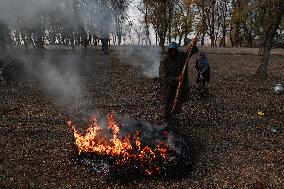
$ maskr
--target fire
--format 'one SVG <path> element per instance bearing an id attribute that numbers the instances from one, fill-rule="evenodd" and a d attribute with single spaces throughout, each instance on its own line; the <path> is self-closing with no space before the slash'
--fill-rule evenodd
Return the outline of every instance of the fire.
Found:
<path id="1" fill-rule="evenodd" d="M 107 130 L 111 133 L 111 137 L 105 137 L 103 133 L 104 131 L 103 127 L 99 124 L 95 116 L 92 117 L 90 121 L 90 125 L 85 135 L 81 135 L 73 125 L 71 121 L 67 122 L 68 126 L 74 135 L 79 154 L 84 153 L 88 153 L 93 154 L 97 156 L 104 157 L 108 157 L 115 158 L 116 165 L 121 166 L 126 166 L 134 162 L 144 167 L 144 173 L 146 176 L 155 175 L 159 175 L 162 169 L 159 167 L 157 162 L 161 160 L 167 161 L 167 155 L 170 150 L 169 146 L 165 145 L 162 141 L 159 145 L 153 146 L 143 145 L 139 137 L 139 131 L 136 131 L 132 137 L 129 132 L 125 137 L 121 137 L 120 133 L 121 127 L 116 121 L 114 117 L 114 113 L 107 114 Z"/>

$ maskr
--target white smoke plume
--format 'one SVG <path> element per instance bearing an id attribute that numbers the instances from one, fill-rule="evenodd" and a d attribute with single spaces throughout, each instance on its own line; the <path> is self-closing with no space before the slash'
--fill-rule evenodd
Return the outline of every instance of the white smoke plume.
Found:
<path id="1" fill-rule="evenodd" d="M 161 58 L 160 49 L 159 47 L 151 46 L 120 46 L 122 47 L 117 47 L 116 56 L 120 61 L 121 63 L 125 63 L 131 65 L 132 65 L 137 68 L 142 72 L 145 77 L 151 78 L 155 78 L 159 77 L 159 70 L 160 62 Z"/>

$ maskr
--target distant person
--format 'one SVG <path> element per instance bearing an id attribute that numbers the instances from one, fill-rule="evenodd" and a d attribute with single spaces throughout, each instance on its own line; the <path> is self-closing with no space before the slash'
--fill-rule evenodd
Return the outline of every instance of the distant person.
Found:
<path id="1" fill-rule="evenodd" d="M 188 67 L 187 65 L 185 73 L 186 74 L 182 75 L 182 71 L 187 59 L 189 52 L 182 52 L 178 50 L 178 46 L 176 42 L 171 42 L 169 46 L 168 52 L 162 60 L 160 66 L 160 75 L 161 87 L 163 106 L 164 118 L 166 121 L 171 119 L 173 115 L 171 113 L 174 103 L 178 86 L 180 81 L 182 82 L 182 85 L 178 101 L 177 106 L 173 113 L 178 113 L 181 109 L 181 104 L 187 100 L 189 88 L 189 80 Z M 191 56 L 199 51 L 196 46 L 197 42 L 197 38 L 193 38 L 191 45 Z"/>
<path id="2" fill-rule="evenodd" d="M 195 67 L 198 73 L 198 75 L 196 81 L 197 84 L 199 89 L 200 95 L 205 96 L 209 94 L 208 85 L 210 82 L 210 67 L 209 63 L 208 58 L 205 52 L 200 52 L 199 55 L 198 59 L 197 59 Z"/>

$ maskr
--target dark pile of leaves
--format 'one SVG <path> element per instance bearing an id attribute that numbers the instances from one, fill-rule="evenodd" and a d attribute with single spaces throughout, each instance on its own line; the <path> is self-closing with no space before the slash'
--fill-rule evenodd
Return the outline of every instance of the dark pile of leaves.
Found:
<path id="1" fill-rule="evenodd" d="M 26 72 L 24 66 L 25 65 L 18 60 L 10 57 L 12 56 L 1 53 L 0 56 L 0 81 L 1 83 L 15 81 L 24 79 L 26 76 Z"/>

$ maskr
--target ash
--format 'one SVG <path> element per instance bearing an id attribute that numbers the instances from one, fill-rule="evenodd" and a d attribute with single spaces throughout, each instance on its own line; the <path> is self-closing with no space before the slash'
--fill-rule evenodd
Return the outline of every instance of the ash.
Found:
<path id="1" fill-rule="evenodd" d="M 80 160 L 80 164 L 81 163 L 86 166 L 90 168 L 93 171 L 99 174 L 109 175 L 108 174 L 110 173 L 110 169 L 111 167 L 109 163 L 107 161 L 103 160 L 96 160 L 95 158 L 91 159 L 87 158 L 83 158 Z"/>

